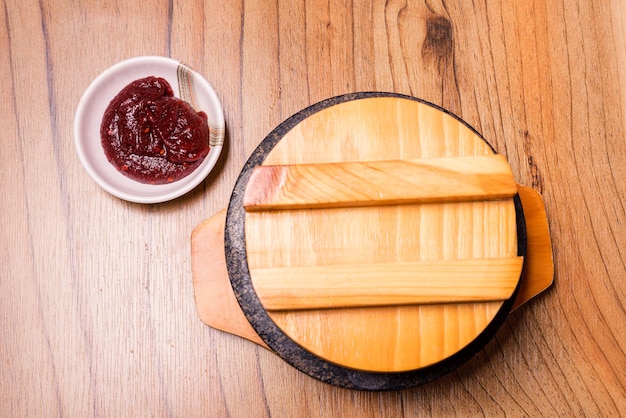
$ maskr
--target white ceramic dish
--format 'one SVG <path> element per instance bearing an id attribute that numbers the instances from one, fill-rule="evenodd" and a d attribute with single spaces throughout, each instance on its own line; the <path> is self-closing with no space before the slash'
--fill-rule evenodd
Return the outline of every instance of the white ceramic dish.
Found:
<path id="1" fill-rule="evenodd" d="M 158 203 L 174 199 L 190 191 L 205 179 L 215 166 L 223 147 L 225 126 L 223 111 L 217 95 L 210 84 L 199 74 L 177 60 L 155 56 L 147 56 L 128 59 L 109 68 L 102 73 L 92 82 L 83 95 L 77 107 L 74 124 L 75 145 L 80 160 L 91 177 L 106 191 L 119 198 L 138 203 Z M 162 77 L 170 83 L 175 96 L 187 101 L 198 111 L 203 111 L 207 114 L 210 133 L 210 151 L 200 166 L 189 175 L 179 180 L 168 184 L 154 185 L 138 182 L 123 175 L 106 159 L 100 137 L 100 126 L 105 109 L 113 98 L 127 85 L 133 81 L 148 76 Z"/>

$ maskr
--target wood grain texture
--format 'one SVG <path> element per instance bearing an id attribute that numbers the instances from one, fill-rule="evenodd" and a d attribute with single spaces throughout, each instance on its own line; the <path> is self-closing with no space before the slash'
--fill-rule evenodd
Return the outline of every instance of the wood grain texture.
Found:
<path id="1" fill-rule="evenodd" d="M 247 211 L 323 208 L 453 202 L 512 198 L 518 191 L 510 168 L 504 157 L 497 155 L 454 158 L 434 158 L 415 160 L 387 160 L 335 163 L 325 163 L 256 167 L 252 173 L 245 192 L 243 204 Z M 362 138 L 363 143 L 369 139 Z"/>
<path id="2" fill-rule="evenodd" d="M 0 7 L 0 117 L 4 138 L 0 143 L 0 161 L 5 175 L 0 205 L 0 416 L 314 416 L 620 416 L 626 408 L 626 208 L 626 5 L 620 0 L 602 2 L 549 0 L 469 2 L 465 1 L 337 1 L 103 2 L 55 0 L 29 1 L 5 0 Z M 333 388 L 306 377 L 254 343 L 209 328 L 197 318 L 191 281 L 190 234 L 195 226 L 227 205 L 235 179 L 248 155 L 275 125 L 307 105 L 337 94 L 377 89 L 415 95 L 451 110 L 476 128 L 510 162 L 517 182 L 538 189 L 545 201 L 554 247 L 555 287 L 512 314 L 493 342 L 463 368 L 425 387 L 395 393 L 362 393 Z M 227 148 L 216 173 L 189 195 L 167 204 L 144 206 L 119 201 L 97 187 L 78 162 L 72 140 L 73 113 L 88 83 L 108 66 L 128 57 L 147 54 L 174 56 L 201 72 L 214 86 L 226 112 Z"/>
<path id="3" fill-rule="evenodd" d="M 201 320 L 213 328 L 228 332 L 250 340 L 266 348 L 267 346 L 254 330 L 246 318 L 237 301 L 229 282 L 224 251 L 224 231 L 226 215 L 226 210 L 221 210 L 194 228 L 191 237 L 192 274 L 196 307 Z"/>
<path id="4" fill-rule="evenodd" d="M 254 332 L 237 305 L 225 265 L 224 248 L 224 235 L 225 211 L 222 210 L 197 226 L 192 233 L 192 266 L 194 285 L 194 294 L 199 315 L 203 322 L 213 327 L 248 339 L 266 347 L 259 336 Z M 542 199 L 533 189 L 518 185 L 524 207 L 524 213 L 532 244 L 526 251 L 524 275 L 515 303 L 516 309 L 531 298 L 552 284 L 553 265 L 551 259 L 551 249 L 546 217 Z M 472 309 L 466 309 L 458 313 L 466 315 L 472 313 Z M 519 274 L 519 267 L 515 273 L 515 283 Z M 418 315 L 422 312 L 413 310 Z M 257 279 L 257 292 L 259 291 Z"/>
<path id="5" fill-rule="evenodd" d="M 512 258 L 518 255 L 518 240 L 514 202 L 509 193 L 509 199 L 441 203 L 365 205 L 292 210 L 247 211 L 245 217 L 245 240 L 247 261 L 253 285 L 257 283 L 256 272 L 260 274 L 261 292 L 271 300 L 260 299 L 262 304 L 274 305 L 276 293 L 270 291 L 266 273 L 285 269 L 301 273 L 322 269 L 327 277 L 333 266 L 377 265 L 380 275 L 391 281 L 397 280 L 398 269 L 381 270 L 378 266 L 402 263 L 410 269 L 420 262 L 485 258 L 489 259 Z M 493 151 L 483 139 L 457 119 L 426 103 L 399 97 L 366 97 L 322 108 L 289 129 L 267 155 L 262 165 L 295 165 L 305 171 L 320 166 L 358 166 L 362 162 L 381 164 L 419 161 L 429 169 L 433 166 L 424 161 L 439 161 L 439 167 L 451 166 L 451 161 L 488 160 Z M 355 369 L 377 372 L 395 372 L 413 370 L 434 364 L 460 351 L 479 336 L 492 321 L 502 304 L 487 298 L 486 302 L 476 302 L 468 306 L 458 306 L 460 302 L 416 309 L 403 303 L 392 309 L 379 308 L 379 303 L 359 309 L 340 307 L 333 311 L 271 310 L 269 316 L 282 331 L 301 346 L 330 362 Z M 505 183 L 516 190 L 512 175 L 504 175 Z M 430 196 L 437 187 L 424 186 Z M 245 196 L 254 184 L 247 183 Z M 278 280 L 289 278 L 279 273 Z M 518 263 L 516 281 L 521 270 Z"/>
<path id="6" fill-rule="evenodd" d="M 544 202 L 538 192 L 527 186 L 518 185 L 518 194 L 522 204 L 526 228 L 526 234 L 527 244 L 523 270 L 519 288 L 512 310 L 516 309 L 531 299 L 551 287 L 554 281 L 554 259 L 549 227 Z"/>
<path id="7" fill-rule="evenodd" d="M 513 198 L 497 200 L 401 205 L 364 206 L 360 205 L 342 208 L 252 211 L 245 214 L 245 239 L 247 262 L 252 283 L 257 282 L 253 272 L 267 269 L 450 260 L 474 258 L 510 258 L 518 255 L 518 241 Z M 266 156 L 263 165 L 348 164 L 363 161 L 407 161 L 490 156 L 494 152 L 482 138 L 456 118 L 426 103 L 399 97 L 366 97 L 323 108 L 291 127 Z M 474 303 L 462 307 L 452 304 L 419 308 L 399 306 L 394 310 L 380 308 L 323 310 L 316 313 L 298 310 L 269 312 L 270 317 L 282 331 L 301 346 L 322 358 L 349 368 L 379 372 L 407 371 L 425 367 L 457 353 L 480 335 L 494 317 L 503 303 L 495 302 Z M 508 184 L 516 185 L 509 175 Z"/>
<path id="8" fill-rule="evenodd" d="M 271 311 L 405 305 L 469 302 L 503 301 L 511 297 L 519 282 L 523 261 L 523 257 L 420 261 L 393 263 L 371 263 L 268 268 L 253 269 L 250 273 L 255 290 L 265 309 Z"/>

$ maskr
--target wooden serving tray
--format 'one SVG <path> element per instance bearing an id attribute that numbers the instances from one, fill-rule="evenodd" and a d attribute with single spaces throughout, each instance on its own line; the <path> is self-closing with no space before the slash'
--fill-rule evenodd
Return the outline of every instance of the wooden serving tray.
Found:
<path id="1" fill-rule="evenodd" d="M 553 271 L 549 234 L 541 197 L 531 189 L 516 185 L 508 164 L 474 131 L 458 119 L 425 102 L 395 95 L 360 95 L 327 102 L 285 122 L 263 142 L 243 171 L 229 207 L 230 227 L 223 211 L 198 226 L 192 234 L 192 262 L 196 300 L 201 319 L 210 326 L 238 335 L 270 348 L 299 369 L 300 360 L 281 354 L 285 340 L 311 354 L 314 361 L 364 373 L 405 374 L 417 370 L 429 370 L 455 356 L 490 333 L 501 317 L 550 285 Z M 227 253 L 223 255 L 225 228 Z"/>

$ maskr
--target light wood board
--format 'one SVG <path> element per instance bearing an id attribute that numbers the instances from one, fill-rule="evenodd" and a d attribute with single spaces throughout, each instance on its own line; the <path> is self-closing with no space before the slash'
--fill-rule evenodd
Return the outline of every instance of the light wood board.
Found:
<path id="1" fill-rule="evenodd" d="M 246 244 L 251 280 L 255 284 L 255 271 L 276 268 L 300 268 L 352 264 L 422 262 L 468 259 L 510 258 L 518 255 L 514 200 L 509 198 L 500 200 L 336 208 L 252 211 L 246 213 Z M 380 372 L 393 372 L 417 369 L 440 361 L 459 351 L 478 336 L 492 320 L 502 305 L 502 300 L 474 303 L 416 304 L 411 305 L 299 310 L 272 310 L 269 315 L 283 331 L 302 346 L 324 359 L 350 368 Z M 483 156 L 494 154 L 488 144 L 465 125 L 449 115 L 424 103 L 401 98 L 388 97 L 355 100 L 326 108 L 310 116 L 288 132 L 268 155 L 263 165 L 281 165 L 440 158 L 448 157 Z"/>

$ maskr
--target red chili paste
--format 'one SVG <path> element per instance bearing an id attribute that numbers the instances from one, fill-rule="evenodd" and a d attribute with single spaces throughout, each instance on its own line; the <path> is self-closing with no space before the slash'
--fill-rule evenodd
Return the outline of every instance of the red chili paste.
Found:
<path id="1" fill-rule="evenodd" d="M 203 112 L 197 112 L 186 102 L 173 96 L 172 88 L 165 79 L 151 76 L 134 81 L 121 90 L 110 103 L 105 111 L 100 130 L 102 145 L 109 161 L 121 172 L 131 178 L 140 182 L 154 184 L 164 184 L 178 180 L 186 176 L 199 166 L 209 152 L 207 115 Z"/>

